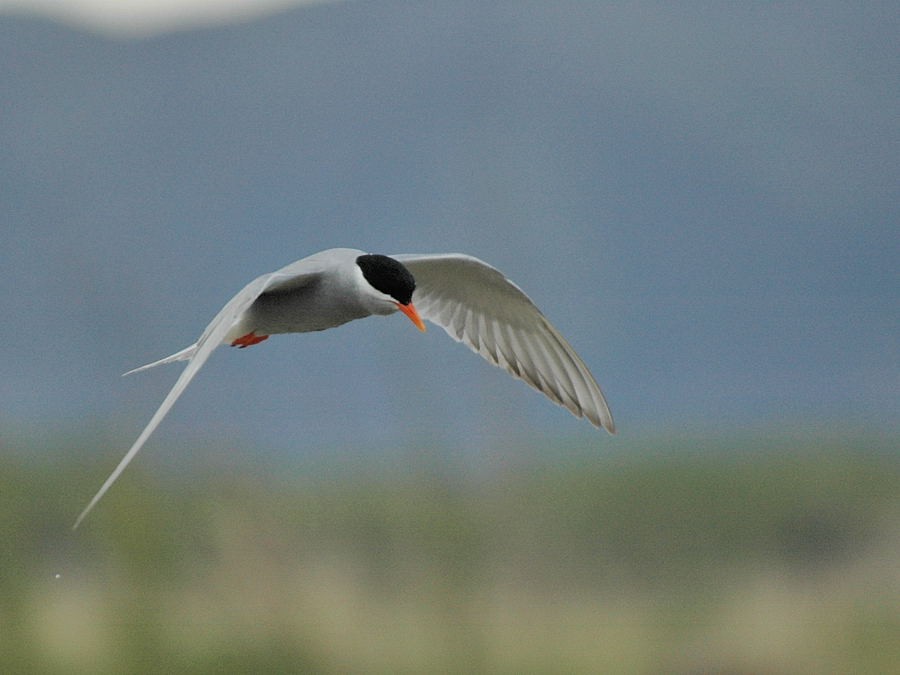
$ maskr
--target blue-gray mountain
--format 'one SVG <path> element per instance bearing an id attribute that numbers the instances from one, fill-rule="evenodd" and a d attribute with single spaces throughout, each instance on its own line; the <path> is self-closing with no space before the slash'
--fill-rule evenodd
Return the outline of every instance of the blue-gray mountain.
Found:
<path id="1" fill-rule="evenodd" d="M 0 163 L 4 338 L 0 383 L 3 427 L 107 425 L 125 438 L 141 425 L 176 377 L 178 366 L 121 381 L 117 374 L 187 344 L 245 280 L 326 247 L 353 245 L 372 251 L 465 251 L 490 261 L 517 281 L 568 338 L 603 384 L 621 431 L 822 424 L 897 431 L 898 412 L 898 235 L 898 11 L 888 5 L 792 7 L 620 6 L 601 3 L 453 2 L 338 3 L 297 10 L 253 23 L 121 42 L 23 17 L 0 16 Z M 469 443 L 538 435 L 576 434 L 600 447 L 611 442 L 437 335 L 420 335 L 398 320 L 361 330 L 349 324 L 328 337 L 275 338 L 254 349 L 217 354 L 169 422 L 168 437 L 244 438 L 295 451 L 323 444 Z"/>

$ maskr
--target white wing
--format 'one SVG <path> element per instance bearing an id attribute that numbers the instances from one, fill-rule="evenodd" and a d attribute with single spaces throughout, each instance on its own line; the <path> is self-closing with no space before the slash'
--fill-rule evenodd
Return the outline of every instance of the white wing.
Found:
<path id="1" fill-rule="evenodd" d="M 393 256 L 410 270 L 416 281 L 413 302 L 422 317 L 440 326 L 454 339 L 461 342 L 493 364 L 501 367 L 580 417 L 584 416 L 594 425 L 615 434 L 614 422 L 601 389 L 580 357 L 522 290 L 496 269 L 476 258 L 462 254 L 401 254 Z"/>
<path id="2" fill-rule="evenodd" d="M 135 456 L 172 407 L 213 351 L 223 340 L 234 324 L 266 288 L 276 281 L 285 279 L 285 274 L 271 273 L 257 278 L 246 286 L 226 304 L 208 325 L 199 339 L 195 344 L 171 356 L 137 370 L 168 362 L 184 354 L 192 352 L 189 361 L 170 391 L 137 439 L 114 470 L 75 521 L 73 529 L 77 527 L 104 495 Z"/>

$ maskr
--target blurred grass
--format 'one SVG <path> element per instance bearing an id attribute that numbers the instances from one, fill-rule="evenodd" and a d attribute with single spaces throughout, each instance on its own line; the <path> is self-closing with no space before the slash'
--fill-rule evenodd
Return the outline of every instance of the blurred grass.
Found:
<path id="1" fill-rule="evenodd" d="M 34 460 L 41 448 L 23 448 L 0 459 L 0 598 L 0 671 L 7 673 L 439 672 L 776 673 L 894 673 L 900 660 L 900 458 L 894 445 L 852 439 L 747 439 L 659 444 L 608 454 L 556 451 L 553 460 L 531 460 L 469 477 L 434 466 L 434 452 L 410 452 L 403 461 L 360 463 L 339 470 L 254 472 L 253 465 L 211 467 L 178 482 L 137 462 L 76 534 L 68 530 L 78 512 L 119 456 L 112 448 L 105 464 L 93 452 L 90 471 L 67 462 Z"/>

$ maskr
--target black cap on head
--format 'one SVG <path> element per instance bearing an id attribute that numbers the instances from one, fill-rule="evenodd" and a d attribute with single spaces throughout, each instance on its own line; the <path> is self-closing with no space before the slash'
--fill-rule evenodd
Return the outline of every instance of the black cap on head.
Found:
<path id="1" fill-rule="evenodd" d="M 402 305 L 408 305 L 412 299 L 412 295 L 415 288 L 415 281 L 411 273 L 399 262 L 387 256 L 375 254 L 365 254 L 358 257 L 356 261 L 368 283 L 377 290 L 390 296 Z"/>

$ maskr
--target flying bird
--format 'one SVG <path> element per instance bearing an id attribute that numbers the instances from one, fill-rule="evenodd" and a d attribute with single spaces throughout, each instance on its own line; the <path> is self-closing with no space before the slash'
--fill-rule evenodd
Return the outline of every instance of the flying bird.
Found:
<path id="1" fill-rule="evenodd" d="M 580 357 L 518 286 L 485 262 L 465 254 L 405 254 L 385 256 L 347 248 L 335 248 L 316 253 L 251 281 L 218 312 L 195 343 L 165 358 L 129 371 L 126 375 L 176 361 L 189 362 L 138 438 L 78 517 L 73 528 L 77 528 L 137 454 L 216 347 L 223 344 L 244 348 L 260 343 L 273 334 L 300 333 L 330 329 L 356 319 L 403 312 L 421 332 L 426 330 L 423 319 L 434 323 L 494 365 L 498 365 L 579 417 L 585 417 L 595 426 L 615 434 L 614 422 L 602 391 Z"/>

